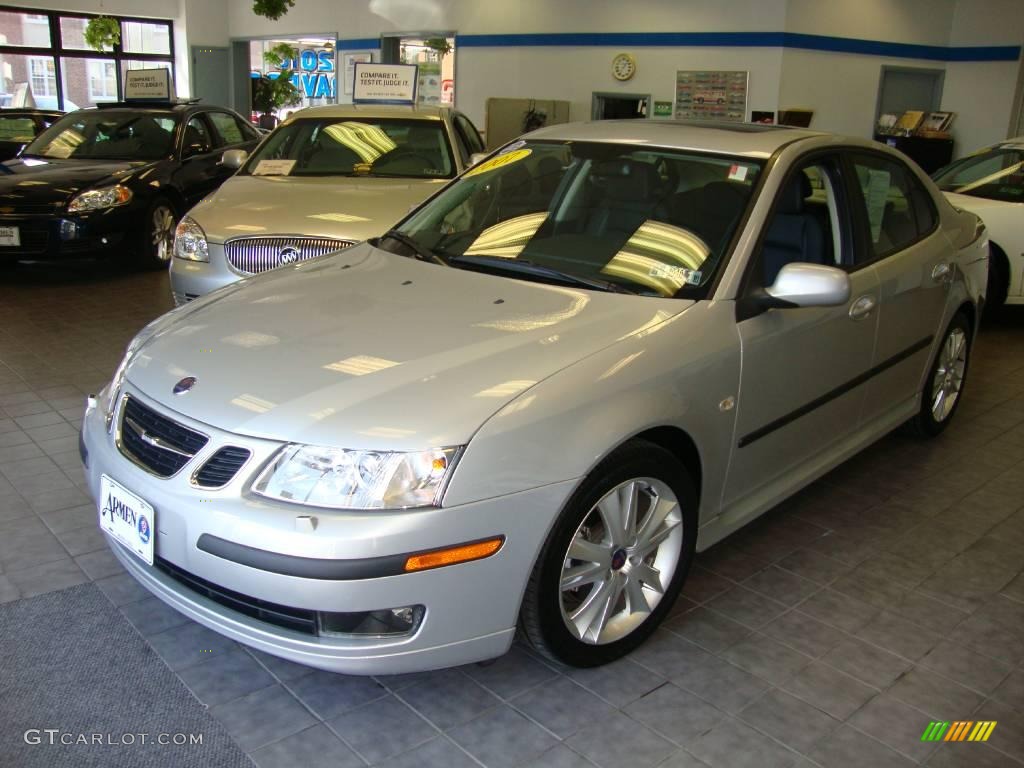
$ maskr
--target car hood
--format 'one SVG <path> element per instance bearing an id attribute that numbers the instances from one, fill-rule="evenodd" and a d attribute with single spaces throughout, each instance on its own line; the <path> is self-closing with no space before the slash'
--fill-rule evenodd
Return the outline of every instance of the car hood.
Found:
<path id="1" fill-rule="evenodd" d="M 129 382 L 161 405 L 207 424 L 241 434 L 293 442 L 370 449 L 413 450 L 466 443 L 489 416 L 540 381 L 575 362 L 630 335 L 665 321 L 694 302 L 598 292 L 532 283 L 419 262 L 364 245 L 243 280 L 167 315 L 136 354 L 125 373 Z M 174 384 L 189 375 L 198 379 L 190 392 L 174 396 Z"/>
<path id="2" fill-rule="evenodd" d="M 0 163 L 0 204 L 21 202 L 46 203 L 66 200 L 81 190 L 125 181 L 129 177 L 145 168 L 149 164 L 142 162 L 76 160 L 42 160 L 17 158 Z"/>
<path id="3" fill-rule="evenodd" d="M 945 198 L 954 206 L 971 212 L 983 217 L 984 212 L 996 208 L 1004 208 L 1008 206 L 1018 206 L 1020 203 L 990 199 L 981 197 L 950 192 L 944 192 Z"/>
<path id="4" fill-rule="evenodd" d="M 235 176 L 222 185 L 217 192 L 195 207 L 189 214 L 202 226 L 210 242 L 223 242 L 228 238 L 251 235 L 273 235 L 298 234 L 361 241 L 383 233 L 407 214 L 411 208 L 439 189 L 448 180 L 335 177 Z"/>

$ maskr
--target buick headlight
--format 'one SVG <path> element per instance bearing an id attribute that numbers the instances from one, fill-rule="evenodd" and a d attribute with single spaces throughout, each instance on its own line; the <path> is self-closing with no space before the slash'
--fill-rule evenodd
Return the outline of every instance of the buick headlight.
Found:
<path id="1" fill-rule="evenodd" d="M 106 209 L 127 204 L 132 200 L 133 194 L 130 189 L 119 184 L 113 186 L 82 192 L 72 199 L 68 207 L 70 213 L 82 212 Z"/>
<path id="2" fill-rule="evenodd" d="M 260 475 L 252 488 L 255 493 L 272 499 L 313 506 L 350 509 L 400 509 L 437 505 L 460 449 L 447 448 L 408 453 L 352 450 L 302 445 L 289 445 L 284 447 Z"/>
<path id="3" fill-rule="evenodd" d="M 209 262 L 208 242 L 204 231 L 196 221 L 186 215 L 177 226 L 175 234 L 174 249 L 175 256 L 182 259 L 200 262 Z"/>
<path id="4" fill-rule="evenodd" d="M 162 318 L 158 318 L 145 326 L 131 341 L 110 382 L 99 394 L 99 402 L 108 432 L 111 426 L 116 403 L 116 399 L 123 385 L 126 371 L 128 366 L 138 351 L 153 335 L 157 329 L 157 325 Z"/>

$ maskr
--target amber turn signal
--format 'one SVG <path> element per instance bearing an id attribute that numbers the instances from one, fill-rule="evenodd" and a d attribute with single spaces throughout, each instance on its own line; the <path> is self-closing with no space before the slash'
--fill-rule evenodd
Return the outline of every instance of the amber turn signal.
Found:
<path id="1" fill-rule="evenodd" d="M 407 573 L 435 568 L 486 558 L 496 553 L 503 546 L 504 536 L 484 540 L 433 551 L 412 555 L 407 558 L 404 569 Z"/>

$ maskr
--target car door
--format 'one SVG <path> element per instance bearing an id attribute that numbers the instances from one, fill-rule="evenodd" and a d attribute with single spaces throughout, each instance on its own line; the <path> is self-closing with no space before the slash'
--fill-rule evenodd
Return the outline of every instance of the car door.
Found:
<path id="1" fill-rule="evenodd" d="M 861 251 L 877 273 L 879 282 L 878 337 L 873 365 L 873 376 L 867 384 L 865 420 L 875 420 L 904 409 L 908 400 L 916 396 L 929 363 L 934 340 L 940 334 L 955 268 L 953 248 L 938 226 L 938 215 L 931 197 L 913 172 L 900 159 L 887 155 L 866 151 L 850 153 L 848 159 L 853 172 L 847 177 L 855 182 L 852 192 L 856 236 L 865 242 Z"/>
<path id="2" fill-rule="evenodd" d="M 224 170 L 220 165 L 221 152 L 217 147 L 210 125 L 201 113 L 195 113 L 185 118 L 180 145 L 181 166 L 176 175 L 176 180 L 190 208 L 217 188 L 225 177 Z"/>
<path id="3" fill-rule="evenodd" d="M 880 289 L 874 269 L 849 269 L 856 257 L 842 158 L 831 152 L 797 163 L 783 182 L 752 259 L 737 314 L 742 360 L 734 445 L 722 510 L 734 508 L 739 522 L 750 515 L 741 510 L 759 511 L 758 500 L 773 499 L 799 486 L 823 467 L 859 425 L 864 401 L 864 389 L 859 383 L 872 365 L 878 315 L 873 310 Z M 747 310 L 753 297 L 772 283 L 781 267 L 789 263 L 812 263 L 848 269 L 851 286 L 849 301 L 839 306 Z"/>
<path id="4" fill-rule="evenodd" d="M 240 149 L 251 152 L 259 142 L 260 134 L 249 124 L 238 116 L 229 112 L 220 110 L 213 110 L 205 114 L 213 128 L 218 154 L 222 156 L 224 151 L 231 149 Z M 236 169 L 219 164 L 217 168 L 222 182 L 232 175 Z"/>
<path id="5" fill-rule="evenodd" d="M 459 112 L 453 112 L 452 116 L 454 128 L 462 160 L 463 167 L 467 166 L 472 155 L 486 152 L 482 139 L 476 129 L 466 116 Z"/>

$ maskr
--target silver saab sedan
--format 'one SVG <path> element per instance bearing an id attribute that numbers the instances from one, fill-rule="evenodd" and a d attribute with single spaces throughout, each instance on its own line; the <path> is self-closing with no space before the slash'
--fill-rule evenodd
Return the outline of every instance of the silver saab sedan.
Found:
<path id="1" fill-rule="evenodd" d="M 986 281 L 988 241 L 978 217 L 955 210 L 917 168 L 883 145 L 800 130 L 743 126 L 722 129 L 630 120 L 541 128 L 471 169 L 377 240 L 232 285 L 169 313 L 138 333 L 111 382 L 87 407 L 81 447 L 100 522 L 119 561 L 151 592 L 189 617 L 243 643 L 304 664 L 346 673 L 398 673 L 484 660 L 506 652 L 519 626 L 539 652 L 568 665 L 608 663 L 637 647 L 669 612 L 695 556 L 894 428 L 907 423 L 924 436 L 938 435 L 950 422 L 960 402 Z"/>
<path id="2" fill-rule="evenodd" d="M 193 208 L 177 226 L 170 276 L 175 304 L 181 304 L 248 275 L 333 252 L 382 233 L 463 170 L 485 149 L 476 129 L 466 115 L 448 108 L 368 105 L 334 106 L 303 109 L 275 129 L 249 157 L 242 149 L 225 152 L 221 163 L 240 170 L 216 191 Z"/>

